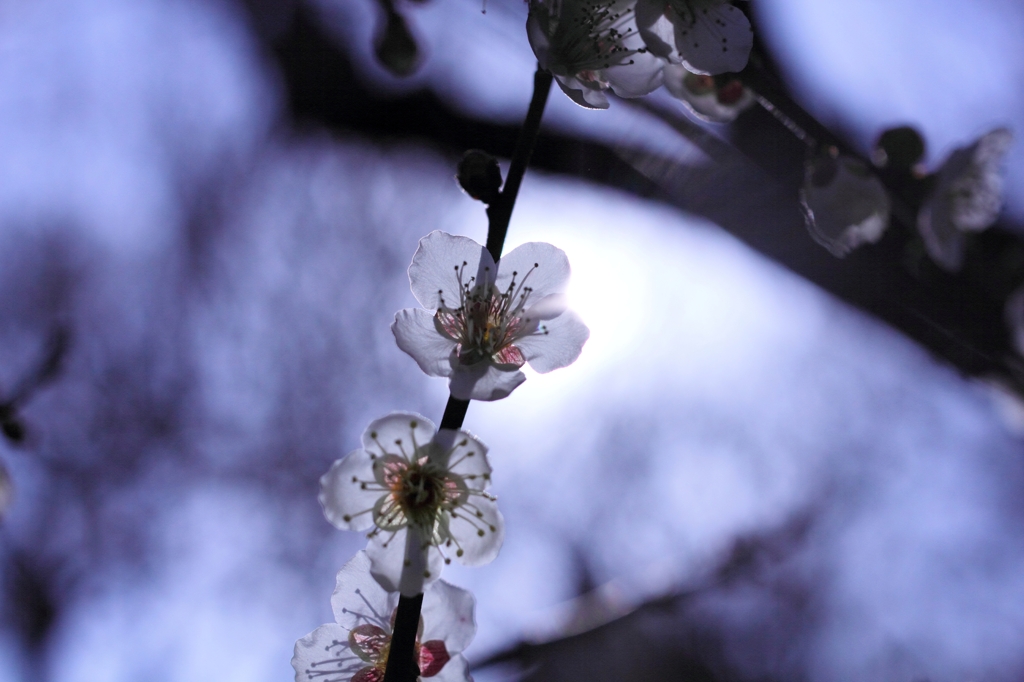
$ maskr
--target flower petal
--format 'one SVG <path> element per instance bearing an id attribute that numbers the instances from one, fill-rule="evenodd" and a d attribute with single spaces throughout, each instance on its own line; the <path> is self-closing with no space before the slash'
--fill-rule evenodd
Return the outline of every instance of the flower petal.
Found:
<path id="1" fill-rule="evenodd" d="M 958 272 L 962 266 L 966 245 L 966 234 L 956 227 L 952 219 L 952 215 L 948 208 L 937 202 L 929 200 L 922 207 L 918 214 L 917 226 L 926 248 L 927 253 L 937 265 L 949 272 Z"/>
<path id="2" fill-rule="evenodd" d="M 492 401 L 501 399 L 507 396 L 527 378 L 520 370 L 502 370 L 487 362 L 479 362 L 473 365 L 461 365 L 455 357 L 452 362 L 452 372 L 450 380 L 450 390 L 453 397 L 463 400 L 473 400 Z"/>
<path id="3" fill-rule="evenodd" d="M 545 373 L 572 364 L 579 356 L 590 334 L 589 330 L 576 313 L 567 310 L 561 315 L 545 323 L 534 333 L 515 342 L 527 360 L 531 368 L 540 373 Z"/>
<path id="4" fill-rule="evenodd" d="M 390 642 L 390 634 L 379 626 L 368 623 L 363 623 L 349 630 L 348 640 L 350 648 L 359 658 L 368 663 L 373 663 L 380 657 L 381 653 Z"/>
<path id="5" fill-rule="evenodd" d="M 356 674 L 351 677 L 351 682 L 382 682 L 385 674 L 379 668 L 367 666 L 356 672 Z"/>
<path id="6" fill-rule="evenodd" d="M 665 0 L 638 0 L 635 7 L 635 15 L 640 37 L 652 54 L 665 59 L 678 58 L 674 44 L 674 27 L 665 15 Z"/>
<path id="7" fill-rule="evenodd" d="M 570 269 L 566 254 L 560 249 L 550 244 L 542 242 L 528 242 L 517 247 L 500 259 L 496 287 L 503 292 L 507 289 L 515 273 L 516 282 L 533 289 L 529 301 L 536 301 L 549 295 L 563 292 L 569 279 Z"/>
<path id="8" fill-rule="evenodd" d="M 448 361 L 449 356 L 456 345 L 455 341 L 441 334 L 434 325 L 434 314 L 421 308 L 400 310 L 397 314 L 391 328 L 399 348 L 412 357 L 423 371 L 430 376 L 448 376 L 451 370 Z"/>
<path id="9" fill-rule="evenodd" d="M 554 75 L 561 89 L 573 101 L 586 108 L 605 109 L 609 104 L 605 90 L 611 88 L 623 97 L 636 97 L 651 92 L 660 85 L 660 59 L 648 53 L 633 24 L 632 11 L 635 0 L 604 0 L 600 3 L 576 0 L 553 3 L 542 0 L 532 0 L 527 24 L 527 35 L 540 64 Z"/>
<path id="10" fill-rule="evenodd" d="M 663 79 L 662 69 L 665 62 L 657 56 L 648 52 L 634 54 L 629 60 L 620 65 L 615 65 L 603 70 L 602 75 L 612 89 L 618 96 L 626 98 L 634 98 L 643 96 L 652 92 L 662 85 Z"/>
<path id="11" fill-rule="evenodd" d="M 495 366 L 504 371 L 508 371 L 521 368 L 526 362 L 520 350 L 515 345 L 510 345 L 501 349 L 492 356 Z"/>
<path id="12" fill-rule="evenodd" d="M 333 675 L 340 679 L 349 679 L 367 664 L 350 650 L 347 641 L 348 632 L 337 623 L 328 623 L 321 626 L 296 642 L 291 663 L 295 671 L 295 682 L 304 682 L 327 675 Z"/>
<path id="13" fill-rule="evenodd" d="M 332 609 L 336 620 L 345 630 L 345 639 L 349 631 L 361 625 L 371 625 L 381 628 L 387 632 L 391 631 L 390 615 L 398 603 L 398 595 L 384 590 L 371 576 L 371 561 L 366 551 L 361 550 L 354 555 L 336 575 L 336 586 L 331 598 Z"/>
<path id="14" fill-rule="evenodd" d="M 436 547 L 430 546 L 425 548 L 417 532 L 411 532 L 407 526 L 391 535 L 382 533 L 372 536 L 367 545 L 366 552 L 371 562 L 370 573 L 380 586 L 389 592 L 398 592 L 406 596 L 414 596 L 422 592 L 425 585 L 437 579 L 443 567 L 443 558 Z M 403 570 L 407 563 L 407 570 Z"/>
<path id="15" fill-rule="evenodd" d="M 424 641 L 419 647 L 418 665 L 421 677 L 433 677 L 439 673 L 451 658 L 444 641 L 436 639 Z"/>
<path id="16" fill-rule="evenodd" d="M 829 156 L 823 156 L 808 163 L 800 196 L 807 226 L 812 237 L 837 257 L 842 257 L 863 243 L 875 243 L 881 238 L 889 223 L 890 203 L 888 194 L 881 182 L 861 161 L 844 156 L 834 159 Z"/>
<path id="17" fill-rule="evenodd" d="M 970 146 L 956 149 L 944 163 L 937 175 L 935 187 L 920 209 L 918 216 L 918 228 L 930 257 L 941 267 L 951 272 L 959 271 L 962 263 L 967 242 L 964 233 L 986 230 L 995 220 L 1002 205 L 1002 190 L 1003 182 L 999 164 L 1012 140 L 1012 135 L 1007 129 L 1000 128 L 989 132 Z"/>
<path id="18" fill-rule="evenodd" d="M 436 440 L 441 446 L 437 453 L 444 453 L 448 459 L 443 463 L 452 472 L 459 475 L 465 480 L 467 487 L 473 490 L 482 490 L 489 486 L 491 470 L 487 457 L 488 447 L 474 436 L 462 430 L 456 431 L 444 429 L 439 431 Z"/>
<path id="19" fill-rule="evenodd" d="M 335 461 L 327 473 L 321 477 L 319 499 L 325 516 L 330 523 L 339 529 L 360 531 L 368 529 L 373 525 L 372 513 L 368 513 L 382 493 L 374 483 L 373 466 L 373 459 L 367 451 L 360 449 L 350 453 L 343 458 Z"/>
<path id="20" fill-rule="evenodd" d="M 675 43 L 682 63 L 690 70 L 696 73 L 710 75 L 741 71 L 746 65 L 753 42 L 753 33 L 749 21 L 744 13 L 729 3 L 718 0 L 676 0 L 667 14 L 675 27 Z"/>
<path id="21" fill-rule="evenodd" d="M 428 678 L 431 682 L 472 682 L 472 678 L 469 673 L 467 660 L 461 655 L 456 655 L 446 664 L 436 676 Z M 308 682 L 307 679 L 302 682 Z"/>
<path id="22" fill-rule="evenodd" d="M 491 562 L 497 555 L 504 540 L 504 520 L 494 500 L 481 494 L 473 494 L 466 503 L 459 507 L 452 516 L 448 528 L 456 548 L 452 549 L 446 546 L 446 550 L 455 553 L 452 558 L 468 566 L 478 566 Z"/>
<path id="23" fill-rule="evenodd" d="M 474 614 L 475 599 L 470 591 L 453 586 L 442 579 L 431 584 L 425 592 L 421 610 L 424 627 L 422 638 L 424 641 L 435 640 L 443 640 L 449 654 L 453 658 L 467 648 L 475 635 L 476 627 Z"/>
<path id="24" fill-rule="evenodd" d="M 531 331 L 535 330 L 537 326 L 534 322 L 549 320 L 557 317 L 566 311 L 568 307 L 566 296 L 563 294 L 552 294 L 543 297 L 523 312 L 523 316 L 524 322 L 529 323 Z"/>
<path id="25" fill-rule="evenodd" d="M 606 95 L 602 90 L 587 87 L 583 85 L 574 77 L 555 75 L 555 81 L 564 93 L 575 103 L 585 108 L 592 109 L 609 109 L 609 101 Z"/>
<path id="26" fill-rule="evenodd" d="M 412 293 L 424 308 L 435 311 L 440 305 L 439 297 L 443 296 L 447 304 L 457 306 L 460 294 L 460 285 L 457 271 L 465 262 L 463 284 L 469 284 L 469 279 L 475 277 L 481 282 L 485 271 L 493 274 L 495 270 L 493 260 L 484 247 L 470 238 L 458 236 L 435 230 L 421 239 L 408 271 Z"/>
<path id="27" fill-rule="evenodd" d="M 996 220 L 1003 203 L 1003 178 L 999 165 L 1012 141 L 1012 134 L 1002 127 L 989 132 L 968 147 L 955 150 L 940 169 L 935 189 L 928 202 L 934 205 L 932 210 L 948 212 L 949 218 L 958 229 L 965 231 L 984 231 Z"/>
<path id="28" fill-rule="evenodd" d="M 434 436 L 436 429 L 432 421 L 419 414 L 410 412 L 393 412 L 370 423 L 362 436 L 363 448 L 378 457 L 382 457 L 387 454 L 395 454 L 409 460 L 412 456 L 413 450 L 430 442 Z"/>

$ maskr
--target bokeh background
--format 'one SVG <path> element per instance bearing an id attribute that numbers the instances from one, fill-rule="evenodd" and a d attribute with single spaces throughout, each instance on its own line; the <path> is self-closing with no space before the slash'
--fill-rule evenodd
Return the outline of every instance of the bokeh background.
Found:
<path id="1" fill-rule="evenodd" d="M 396 408 L 439 419 L 447 394 L 445 381 L 426 377 L 394 344 L 389 328 L 395 310 L 414 305 L 405 272 L 419 237 L 436 228 L 484 240 L 484 208 L 461 193 L 451 176 L 466 145 L 506 153 L 529 101 L 534 63 L 523 28 L 527 7 L 517 1 L 444 0 L 402 4 L 423 60 L 413 77 L 397 79 L 376 63 L 372 43 L 381 12 L 373 0 L 3 0 L 0 20 L 0 399 L 17 394 L 24 439 L 5 439 L 0 454 L 14 491 L 0 528 L 0 680 L 67 682 L 288 680 L 293 642 L 328 619 L 335 573 L 365 540 L 329 527 L 317 504 L 318 476 L 355 444 L 368 421 Z M 508 538 L 498 560 L 485 568 L 446 568 L 445 578 L 477 594 L 478 635 L 468 653 L 478 680 L 548 679 L 1007 681 L 1024 679 L 1024 471 L 1019 404 L 856 307 L 755 251 L 714 223 L 738 225 L 784 253 L 808 250 L 841 267 L 803 233 L 773 232 L 779 211 L 795 216 L 802 157 L 778 141 L 789 134 L 762 111 L 740 128 L 698 125 L 661 94 L 652 98 L 660 114 L 616 101 L 605 113 L 581 110 L 555 90 L 546 113 L 537 169 L 527 174 L 507 244 L 547 240 L 566 250 L 575 272 L 570 297 L 593 334 L 574 366 L 530 379 L 506 401 L 471 405 L 466 424 L 489 445 Z M 1013 0 L 865 0 L 855 3 L 759 0 L 749 7 L 765 49 L 795 99 L 861 151 L 887 126 L 914 123 L 928 139 L 930 166 L 998 124 L 1024 131 L 1024 7 Z M 1012 231 L 1024 221 L 1024 152 L 1018 143 L 1007 156 L 1007 207 L 999 229 Z M 681 206 L 650 195 L 687 180 L 695 188 Z M 48 353 L 60 357 L 47 381 L 34 380 Z M 731 142 L 760 150 L 759 166 L 732 150 Z"/>

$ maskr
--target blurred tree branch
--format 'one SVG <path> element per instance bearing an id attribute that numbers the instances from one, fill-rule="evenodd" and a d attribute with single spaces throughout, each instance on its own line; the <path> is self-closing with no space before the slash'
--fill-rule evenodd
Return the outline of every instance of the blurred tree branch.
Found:
<path id="1" fill-rule="evenodd" d="M 556 134 L 542 133 L 532 163 L 535 168 L 572 175 L 665 203 L 710 219 L 756 250 L 845 301 L 890 324 L 969 376 L 997 377 L 1024 396 L 1024 363 L 1014 350 L 1004 319 L 1004 302 L 1024 277 L 1024 243 L 1002 223 L 972 240 L 963 270 L 954 276 L 939 269 L 925 256 L 913 225 L 894 217 L 892 226 L 881 241 L 838 260 L 813 241 L 806 231 L 797 196 L 803 176 L 807 147 L 763 108 L 756 107 L 741 115 L 731 128 L 731 146 L 681 115 L 642 102 L 648 113 L 669 123 L 713 158 L 714 165 L 695 167 L 637 149 L 617 148 Z M 423 91 L 397 98 L 386 98 L 363 87 L 345 53 L 328 38 L 307 9 L 298 10 L 289 28 L 266 46 L 279 63 L 287 85 L 290 108 L 295 121 L 378 139 L 426 139 L 453 156 L 476 146 L 496 155 L 511 156 L 518 128 L 467 117 L 448 106 L 431 92 Z M 795 107 L 768 59 L 761 68 L 772 80 L 772 96 Z"/>

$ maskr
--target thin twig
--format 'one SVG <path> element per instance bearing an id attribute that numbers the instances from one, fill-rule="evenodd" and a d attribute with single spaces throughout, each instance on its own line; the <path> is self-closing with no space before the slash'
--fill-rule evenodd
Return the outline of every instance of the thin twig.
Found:
<path id="1" fill-rule="evenodd" d="M 512 213 L 520 186 L 536 142 L 543 113 L 552 83 L 552 75 L 538 66 L 534 79 L 534 91 L 527 115 L 520 133 L 503 189 L 498 198 L 487 209 L 489 221 L 487 243 L 487 249 L 496 263 L 500 258 Z M 415 657 L 416 632 L 419 624 L 423 595 L 419 594 L 414 597 L 401 596 L 398 604 L 388 660 L 383 682 L 415 682 L 420 672 Z M 450 396 L 440 425 L 441 429 L 458 429 L 462 427 L 469 402 Z"/>
<path id="2" fill-rule="evenodd" d="M 489 225 L 486 248 L 497 264 L 500 259 L 511 216 L 526 168 L 533 151 L 538 134 L 543 113 L 553 80 L 551 73 L 538 66 L 534 79 L 534 93 L 511 162 L 508 174 L 498 200 L 491 204 L 488 209 Z"/>

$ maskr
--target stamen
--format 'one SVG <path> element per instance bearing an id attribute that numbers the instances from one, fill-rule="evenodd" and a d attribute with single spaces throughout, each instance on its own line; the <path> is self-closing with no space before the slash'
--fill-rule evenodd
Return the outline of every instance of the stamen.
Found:
<path id="1" fill-rule="evenodd" d="M 345 522 L 350 522 L 354 518 L 361 515 L 368 513 L 372 513 L 374 508 L 370 508 L 365 510 L 358 512 L 354 515 L 346 514 L 342 517 Z"/>
<path id="2" fill-rule="evenodd" d="M 461 458 L 453 462 L 451 460 L 448 465 L 449 469 L 452 469 L 457 466 L 462 462 L 471 457 L 475 455 L 475 451 L 470 451 Z M 465 440 L 464 442 L 460 445 L 465 445 Z M 452 451 L 449 455 L 454 453 Z M 454 451 L 456 448 L 451 449 Z"/>
<path id="3" fill-rule="evenodd" d="M 715 16 L 709 21 L 709 11 L 707 7 L 702 7 L 699 12 L 693 9 L 694 0 L 668 0 L 669 4 L 685 25 L 679 28 L 680 37 L 686 38 L 699 21 L 703 21 L 705 27 L 714 38 L 719 39 L 723 52 L 729 52 L 728 39 L 724 34 L 727 25 L 719 16 Z M 723 9 L 728 12 L 740 12 L 740 10 L 730 5 L 726 5 Z M 692 44 L 695 49 L 699 49 L 700 43 L 695 41 Z"/>

